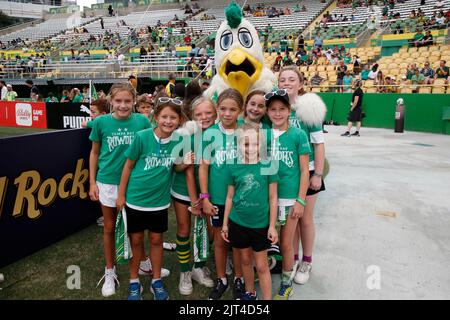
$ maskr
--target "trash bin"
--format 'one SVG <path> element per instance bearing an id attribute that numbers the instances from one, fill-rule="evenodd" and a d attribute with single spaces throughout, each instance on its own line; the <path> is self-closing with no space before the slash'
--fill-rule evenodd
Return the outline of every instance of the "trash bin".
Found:
<path id="1" fill-rule="evenodd" d="M 396 111 L 395 114 L 395 132 L 398 133 L 403 133 L 404 131 L 404 122 L 405 108 L 404 103 L 402 98 L 399 98 L 397 101 Z"/>
<path id="2" fill-rule="evenodd" d="M 445 134 L 449 134 L 450 136 L 450 106 L 444 106 L 443 108 L 442 119 L 444 122 L 444 126 L 443 133 Z"/>

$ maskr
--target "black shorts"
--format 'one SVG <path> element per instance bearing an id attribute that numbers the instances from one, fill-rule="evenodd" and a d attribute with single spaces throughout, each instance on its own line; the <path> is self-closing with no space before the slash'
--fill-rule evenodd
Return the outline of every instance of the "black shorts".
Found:
<path id="1" fill-rule="evenodd" d="M 168 229 L 168 209 L 164 209 L 159 211 L 142 211 L 133 209 L 126 206 L 127 224 L 127 229 L 128 233 L 135 233 L 142 232 L 146 230 L 150 232 L 159 233 L 165 233 Z"/>
<path id="2" fill-rule="evenodd" d="M 228 220 L 230 221 L 229 225 L 228 238 L 230 242 L 231 247 L 238 249 L 243 249 L 251 247 L 253 251 L 258 252 L 266 250 L 271 247 L 271 242 L 267 237 L 268 231 L 268 227 L 264 228 L 249 228 L 235 224 L 232 220 Z"/>
<path id="3" fill-rule="evenodd" d="M 350 111 L 348 115 L 347 120 L 350 122 L 360 122 L 362 119 L 362 109 L 360 108 L 356 108 L 352 110 L 354 111 Z"/>
<path id="4" fill-rule="evenodd" d="M 216 205 L 214 204 L 212 205 L 218 208 L 217 213 L 217 214 L 211 217 L 211 223 L 213 227 L 220 228 L 223 226 L 224 215 L 225 205 Z"/>
<path id="5" fill-rule="evenodd" d="M 189 206 L 191 205 L 190 201 L 183 200 L 175 197 L 176 196 L 171 195 L 171 198 L 175 201 L 184 205 Z"/>
<path id="6" fill-rule="evenodd" d="M 321 188 L 318 190 L 314 190 L 310 188 L 308 188 L 307 192 L 307 196 L 313 195 L 325 190 L 326 190 L 324 183 L 323 177 L 322 176 L 322 181 Z M 310 173 L 310 178 L 311 178 L 315 171 L 313 170 L 311 170 Z"/>

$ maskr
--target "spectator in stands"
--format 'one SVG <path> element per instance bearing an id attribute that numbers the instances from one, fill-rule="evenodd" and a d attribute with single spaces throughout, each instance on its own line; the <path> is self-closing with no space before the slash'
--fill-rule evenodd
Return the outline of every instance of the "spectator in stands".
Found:
<path id="1" fill-rule="evenodd" d="M 377 87 L 376 88 L 378 93 L 384 93 L 386 92 L 385 81 L 383 73 L 380 69 L 377 74 L 377 76 L 375 80 L 374 79 L 374 83 Z"/>
<path id="2" fill-rule="evenodd" d="M 425 35 L 422 40 L 422 45 L 424 46 L 428 46 L 433 45 L 433 37 L 430 30 L 427 30 Z"/>
<path id="3" fill-rule="evenodd" d="M 18 96 L 18 95 L 14 90 L 13 92 L 12 86 L 11 84 L 7 84 L 6 87 L 7 91 L 5 96 L 5 100 L 8 101 L 15 101 Z"/>
<path id="4" fill-rule="evenodd" d="M 286 15 L 290 15 L 291 13 L 291 12 L 288 6 L 286 6 L 283 11 L 283 14 Z"/>
<path id="5" fill-rule="evenodd" d="M 440 63 L 439 68 L 436 69 L 435 75 L 435 79 L 442 79 L 440 78 L 446 79 L 446 83 L 448 83 L 450 79 L 449 72 L 449 68 L 450 67 L 446 66 L 446 62 L 445 60 L 441 60 Z"/>
<path id="6" fill-rule="evenodd" d="M 315 49 L 317 47 L 321 48 L 323 45 L 323 39 L 320 34 L 320 33 L 319 31 L 314 39 L 314 45 Z"/>
<path id="7" fill-rule="evenodd" d="M 282 60 L 281 52 L 278 52 L 276 57 L 275 60 L 274 64 L 281 66 Z"/>
<path id="8" fill-rule="evenodd" d="M 353 58 L 352 63 L 353 61 L 353 71 L 355 75 L 359 74 L 361 70 L 361 60 L 358 55 L 354 55 Z"/>
<path id="9" fill-rule="evenodd" d="M 434 6 L 435 9 L 443 8 L 444 4 L 445 4 L 445 0 L 437 0 Z"/>
<path id="10" fill-rule="evenodd" d="M 104 30 L 104 21 L 102 16 L 100 20 L 101 29 Z"/>
<path id="11" fill-rule="evenodd" d="M 416 68 L 415 70 L 415 74 L 412 76 L 411 80 L 412 86 L 411 86 L 414 93 L 417 93 L 419 89 L 418 86 L 419 85 L 423 85 L 425 80 L 425 76 L 418 71 L 420 70 Z"/>
<path id="12" fill-rule="evenodd" d="M 207 55 L 207 51 L 205 47 L 201 47 L 198 52 L 198 55 L 201 56 L 205 56 Z"/>
<path id="13" fill-rule="evenodd" d="M 396 84 L 395 81 L 395 77 L 393 77 L 387 76 L 385 79 L 385 83 L 386 93 L 393 93 L 397 92 Z"/>
<path id="14" fill-rule="evenodd" d="M 78 88 L 73 88 L 70 93 L 70 100 L 75 103 L 83 102 L 84 97 L 83 96 Z"/>
<path id="15" fill-rule="evenodd" d="M 303 12 L 307 12 L 307 9 L 305 5 L 303 3 L 301 10 Z"/>
<path id="16" fill-rule="evenodd" d="M 144 47 L 143 44 L 140 49 L 140 58 L 144 58 L 142 57 L 147 56 L 147 51 Z"/>
<path id="17" fill-rule="evenodd" d="M 410 65 L 407 70 L 407 75 L 406 73 L 407 80 L 411 80 L 412 77 L 415 73 L 416 68 L 417 70 L 416 63 L 415 65 L 414 63 Z"/>
<path id="18" fill-rule="evenodd" d="M 111 18 L 114 14 L 114 11 L 111 4 L 110 6 L 109 4 L 108 9 L 108 13 Z"/>
<path id="19" fill-rule="evenodd" d="M 197 45 L 193 44 L 192 44 L 191 48 L 192 48 L 190 52 L 190 57 L 197 57 L 199 52 L 199 48 L 195 46 Z"/>
<path id="20" fill-rule="evenodd" d="M 320 77 L 319 72 L 316 71 L 313 77 L 311 77 L 310 82 L 311 85 L 314 86 L 319 86 L 324 80 L 324 78 Z"/>
<path id="21" fill-rule="evenodd" d="M 374 64 L 371 69 L 368 75 L 368 79 L 371 80 L 375 80 L 377 76 L 378 72 L 378 64 Z"/>
<path id="22" fill-rule="evenodd" d="M 349 71 L 347 70 L 344 77 L 343 78 L 343 92 L 347 93 L 351 93 L 352 92 L 352 88 L 353 78 Z"/>
<path id="23" fill-rule="evenodd" d="M 409 16 L 409 19 L 415 19 L 416 18 L 416 14 L 415 10 L 412 10 Z"/>
<path id="24" fill-rule="evenodd" d="M 347 66 L 345 66 L 343 60 L 339 60 L 337 68 L 337 81 L 336 83 L 338 87 L 337 86 L 337 91 L 340 92 L 344 91 L 342 86 L 343 84 L 343 79 L 347 71 Z"/>
<path id="25" fill-rule="evenodd" d="M 184 38 L 184 42 L 186 46 L 190 46 L 191 42 L 191 38 L 190 34 L 186 34 L 186 36 Z"/>
<path id="26" fill-rule="evenodd" d="M 70 99 L 70 92 L 67 90 L 63 90 L 62 93 L 61 101 L 59 102 L 68 102 L 72 101 Z"/>
<path id="27" fill-rule="evenodd" d="M 174 93 L 176 77 L 175 74 L 171 73 L 168 78 L 169 81 L 165 88 L 165 92 L 167 96 L 172 97 L 173 97 Z"/>
<path id="28" fill-rule="evenodd" d="M 300 49 L 304 49 L 304 39 L 303 35 L 300 34 L 298 38 L 298 47 L 299 51 Z"/>
<path id="29" fill-rule="evenodd" d="M 32 80 L 26 80 L 26 82 L 25 83 L 28 88 L 30 88 L 30 98 L 33 95 L 37 95 L 39 94 L 39 90 L 38 90 L 37 86 L 35 86 Z"/>
<path id="30" fill-rule="evenodd" d="M 3 101 L 6 99 L 6 95 L 8 90 L 7 91 L 7 86 L 5 81 L 1 80 L 0 83 L 0 100 L 4 100 Z"/>
<path id="31" fill-rule="evenodd" d="M 430 66 L 429 62 L 425 62 L 424 67 L 423 69 L 422 67 L 421 73 L 424 75 L 425 79 L 425 84 L 433 84 L 434 80 L 434 71 Z"/>
<path id="32" fill-rule="evenodd" d="M 287 53 L 283 59 L 283 67 L 286 66 L 293 65 L 294 63 L 294 61 L 293 61 L 291 56 L 288 54 Z"/>
<path id="33" fill-rule="evenodd" d="M 54 96 L 54 95 L 51 91 L 50 93 L 49 91 L 48 96 L 45 100 L 45 102 L 54 103 L 55 103 L 59 102 L 58 98 Z"/>

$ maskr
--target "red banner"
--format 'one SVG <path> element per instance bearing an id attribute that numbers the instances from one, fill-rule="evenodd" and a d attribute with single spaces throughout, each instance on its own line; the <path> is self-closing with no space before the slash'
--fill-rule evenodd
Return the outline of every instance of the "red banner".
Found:
<path id="1" fill-rule="evenodd" d="M 20 127 L 31 128 L 47 128 L 46 108 L 46 104 L 43 102 L 10 102 L 0 101 L 0 126 Z"/>

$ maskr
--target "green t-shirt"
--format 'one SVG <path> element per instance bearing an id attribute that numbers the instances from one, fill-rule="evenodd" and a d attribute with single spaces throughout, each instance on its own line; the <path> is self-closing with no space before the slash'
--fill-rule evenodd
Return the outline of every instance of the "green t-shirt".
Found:
<path id="1" fill-rule="evenodd" d="M 309 162 L 309 170 L 314 170 L 314 148 L 313 144 L 317 144 L 324 143 L 324 137 L 322 127 L 321 125 L 308 126 L 296 117 L 295 111 L 292 111 L 291 115 L 289 119 L 290 126 L 296 127 L 302 129 L 306 134 L 308 141 L 310 145 Z"/>
<path id="2" fill-rule="evenodd" d="M 237 164 L 237 150 L 236 135 L 235 133 L 227 134 L 219 122 L 211 127 L 204 132 L 202 142 L 204 159 L 210 161 L 208 180 L 208 191 L 210 195 L 210 200 L 213 204 L 220 205 L 225 205 L 227 192 L 227 176 L 226 169 L 227 165 L 233 164 Z"/>
<path id="3" fill-rule="evenodd" d="M 93 127 L 93 121 L 95 120 L 91 120 L 86 123 L 86 128 L 88 128 L 92 129 Z"/>
<path id="4" fill-rule="evenodd" d="M 5 100 L 8 101 L 13 101 L 17 98 L 18 94 L 14 91 L 9 91 L 6 93 Z"/>
<path id="5" fill-rule="evenodd" d="M 443 69 L 443 71 L 441 68 L 437 68 L 435 74 L 436 72 L 437 78 L 445 78 L 449 77 L 450 73 L 449 72 L 450 68 L 447 66 L 446 65 Z"/>
<path id="6" fill-rule="evenodd" d="M 260 129 L 270 129 L 271 127 L 269 123 L 268 125 L 266 118 L 265 120 L 265 116 L 264 115 L 259 124 Z M 238 118 L 237 122 L 238 126 L 239 127 L 245 124 L 246 123 L 245 118 Z M 270 118 L 269 121 L 270 123 Z"/>
<path id="7" fill-rule="evenodd" d="M 425 80 L 425 76 L 424 75 L 420 73 L 419 76 L 417 76 L 414 74 L 411 79 L 411 81 L 413 84 L 417 84 L 419 81 L 423 81 Z"/>
<path id="8" fill-rule="evenodd" d="M 57 98 L 55 97 L 52 98 L 48 97 L 45 99 L 45 102 L 49 102 L 50 103 L 54 102 L 55 103 L 59 102 Z"/>
<path id="9" fill-rule="evenodd" d="M 119 185 L 123 168 L 126 158 L 124 154 L 128 147 L 132 142 L 137 132 L 150 127 L 150 123 L 148 118 L 140 114 L 132 113 L 128 120 L 121 120 L 114 118 L 112 114 L 103 115 L 96 118 L 92 125 L 92 130 L 89 137 L 91 141 L 100 143 L 100 152 L 98 160 L 98 164 L 97 181 L 107 184 Z"/>
<path id="10" fill-rule="evenodd" d="M 179 199 L 187 201 L 191 201 L 188 193 L 186 177 L 186 171 L 180 172 L 175 172 L 173 176 L 172 184 L 171 189 L 171 194 L 175 197 Z M 198 153 L 195 151 L 201 143 L 201 139 L 202 137 L 201 132 L 189 136 L 183 136 L 184 154 L 190 151 L 194 151 L 196 155 Z M 198 165 L 195 165 L 194 172 L 195 170 L 195 177 L 196 181 L 197 191 L 199 191 L 198 170 Z"/>
<path id="11" fill-rule="evenodd" d="M 264 167 L 268 168 L 270 164 L 263 164 L 260 162 L 256 164 L 238 164 L 227 166 L 227 185 L 235 185 L 232 210 L 229 217 L 234 223 L 245 227 L 254 229 L 259 228 L 266 228 L 269 224 L 270 213 L 269 198 L 269 184 L 278 182 L 278 175 L 273 172 L 264 172 Z"/>
<path id="12" fill-rule="evenodd" d="M 126 192 L 126 201 L 128 205 L 136 206 L 141 208 L 154 209 L 149 211 L 161 210 L 170 206 L 170 188 L 174 162 L 179 156 L 175 149 L 180 140 L 180 136 L 175 134 L 168 138 L 162 140 L 156 137 L 153 127 L 137 133 L 134 140 L 125 153 L 125 157 L 136 162 L 129 179 Z"/>
<path id="13" fill-rule="evenodd" d="M 425 36 L 421 33 L 416 33 L 414 36 L 414 40 L 416 41 L 420 40 Z"/>
<path id="14" fill-rule="evenodd" d="M 370 72 L 370 70 L 362 70 L 361 73 L 361 79 L 363 80 L 367 80 L 368 78 L 368 76 Z"/>
<path id="15" fill-rule="evenodd" d="M 82 94 L 75 96 L 73 100 L 71 101 L 75 103 L 78 102 L 83 102 L 84 97 L 83 96 Z"/>
<path id="16" fill-rule="evenodd" d="M 300 169 L 299 156 L 306 154 L 310 154 L 311 149 L 305 132 L 299 128 L 290 126 L 287 130 L 277 137 L 280 132 L 277 132 L 273 130 L 269 133 L 268 142 L 268 152 L 270 159 L 278 164 L 278 174 L 279 178 L 278 191 L 278 195 L 279 199 L 297 199 L 300 185 Z"/>

